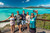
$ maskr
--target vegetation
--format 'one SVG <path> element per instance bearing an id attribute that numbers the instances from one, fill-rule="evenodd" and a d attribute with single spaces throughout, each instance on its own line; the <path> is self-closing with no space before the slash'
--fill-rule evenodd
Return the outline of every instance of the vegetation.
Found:
<path id="1" fill-rule="evenodd" d="M 37 20 L 36 23 L 36 25 L 38 28 L 42 28 L 50 30 L 50 21 L 46 21 Z M 39 17 L 41 19 L 43 19 L 50 20 L 50 14 L 45 14 L 41 15 L 38 15 L 37 19 Z M 44 23 L 45 21 L 45 26 L 44 27 Z"/>
<path id="2" fill-rule="evenodd" d="M 40 19 L 38 18 L 42 19 L 45 19 L 50 20 L 50 14 L 43 14 L 41 15 L 37 15 L 39 16 L 36 18 Z"/>

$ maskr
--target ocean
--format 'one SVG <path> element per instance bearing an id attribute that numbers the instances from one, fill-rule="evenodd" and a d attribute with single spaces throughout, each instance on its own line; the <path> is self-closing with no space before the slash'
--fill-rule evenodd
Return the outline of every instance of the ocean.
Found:
<path id="1" fill-rule="evenodd" d="M 26 14 L 28 11 L 30 16 L 33 11 L 34 10 L 38 10 L 38 14 L 50 14 L 50 9 L 40 8 L 26 8 L 28 9 L 24 8 L 0 8 L 0 21 L 7 19 L 11 14 L 12 13 L 14 13 L 14 17 L 17 13 L 16 11 L 19 11 L 19 14 L 22 14 L 23 9 L 24 10 Z M 4 23 L 0 23 L 0 28 L 2 26 L 3 28 L 2 24 Z M 4 24 L 5 26 L 5 23 Z M 7 23 L 6 22 L 6 24 L 7 24 Z"/>

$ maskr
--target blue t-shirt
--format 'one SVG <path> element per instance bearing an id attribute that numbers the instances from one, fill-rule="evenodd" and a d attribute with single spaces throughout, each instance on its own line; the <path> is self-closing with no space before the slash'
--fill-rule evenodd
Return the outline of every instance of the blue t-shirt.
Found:
<path id="1" fill-rule="evenodd" d="M 35 18 L 30 19 L 30 28 L 36 28 L 36 17 L 38 16 L 33 17 Z"/>

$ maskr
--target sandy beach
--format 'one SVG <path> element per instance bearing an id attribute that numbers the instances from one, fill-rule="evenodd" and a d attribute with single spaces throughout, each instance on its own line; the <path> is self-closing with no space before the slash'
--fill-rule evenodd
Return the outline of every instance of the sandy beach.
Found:
<path id="1" fill-rule="evenodd" d="M 10 24 L 10 22 L 6 22 L 4 23 L 0 23 L 0 28 L 2 28 L 8 24 Z"/>

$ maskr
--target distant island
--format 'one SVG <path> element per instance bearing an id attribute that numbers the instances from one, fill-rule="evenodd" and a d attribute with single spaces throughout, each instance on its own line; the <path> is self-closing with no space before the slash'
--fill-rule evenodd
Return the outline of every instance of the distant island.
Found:
<path id="1" fill-rule="evenodd" d="M 50 7 L 45 7 L 41 6 L 37 7 L 29 6 L 31 7 L 25 7 L 28 8 L 43 8 L 50 9 Z"/>
<path id="2" fill-rule="evenodd" d="M 43 8 L 50 9 L 50 7 L 45 7 L 41 6 L 37 7 L 33 6 L 25 7 L 8 7 L 4 6 L 6 7 L 0 7 L 1 8 Z"/>

